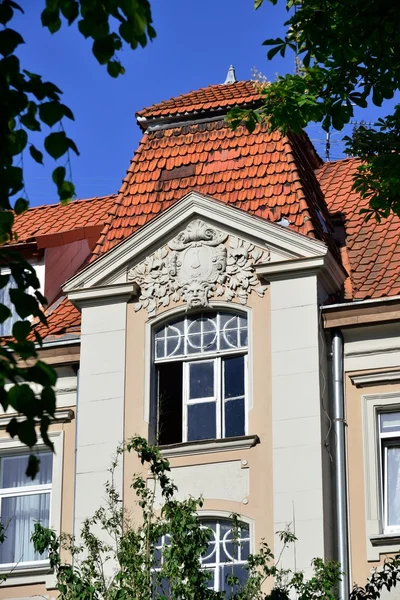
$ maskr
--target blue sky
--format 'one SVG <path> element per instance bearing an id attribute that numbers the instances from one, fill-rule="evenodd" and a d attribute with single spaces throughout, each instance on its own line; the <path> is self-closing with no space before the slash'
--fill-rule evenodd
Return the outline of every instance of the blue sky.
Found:
<path id="1" fill-rule="evenodd" d="M 275 7 L 266 1 L 261 9 L 254 11 L 253 0 L 204 0 L 197 2 L 186 0 L 153 0 L 152 6 L 157 38 L 147 48 L 134 51 L 126 50 L 120 54 L 127 73 L 116 80 L 109 77 L 105 68 L 98 65 L 91 53 L 91 44 L 80 35 L 75 24 L 68 28 L 66 24 L 53 36 L 40 26 L 40 13 L 44 4 L 43 0 L 25 0 L 22 5 L 26 13 L 14 19 L 14 26 L 23 34 L 26 44 L 18 51 L 23 67 L 55 83 L 64 92 L 63 101 L 73 110 L 75 122 L 65 122 L 67 134 L 74 139 L 80 151 L 80 156 L 72 159 L 72 174 L 79 199 L 117 192 L 141 136 L 133 114 L 143 107 L 185 92 L 212 84 L 223 82 L 230 64 L 235 65 L 237 79 L 251 79 L 253 67 L 262 72 L 271 80 L 279 73 L 292 72 L 294 67 L 293 56 L 284 59 L 277 57 L 271 62 L 266 61 L 266 49 L 261 44 L 264 39 L 278 36 L 284 32 L 283 24 L 287 14 L 282 0 Z M 27 194 L 32 206 L 56 202 L 57 198 L 50 174 L 56 163 L 48 157 L 44 167 L 35 164 L 27 152 L 24 162 Z M 391 102 L 383 109 L 371 108 L 355 116 L 370 121 L 390 111 Z M 324 134 L 318 125 L 312 125 L 308 132 L 322 156 Z M 340 133 L 334 133 L 331 154 L 332 159 L 341 157 Z"/>

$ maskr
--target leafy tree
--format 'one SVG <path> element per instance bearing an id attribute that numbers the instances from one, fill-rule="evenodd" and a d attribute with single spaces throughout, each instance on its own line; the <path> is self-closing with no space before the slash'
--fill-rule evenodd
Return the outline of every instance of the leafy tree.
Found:
<path id="1" fill-rule="evenodd" d="M 45 156 L 68 163 L 69 152 L 79 153 L 77 147 L 64 128 L 65 120 L 73 119 L 73 113 L 62 101 L 62 92 L 54 83 L 43 80 L 40 74 L 33 73 L 23 68 L 16 54 L 18 48 L 25 40 L 13 25 L 16 11 L 23 12 L 22 7 L 13 0 L 0 0 L 0 126 L 0 265 L 2 269 L 0 276 L 0 290 L 12 282 L 10 298 L 20 319 L 13 327 L 13 337 L 0 346 L 0 403 L 4 410 L 11 408 L 24 416 L 23 420 L 12 419 L 7 428 L 12 437 L 17 436 L 25 444 L 33 448 L 37 440 L 36 425 L 39 424 L 42 438 L 48 446 L 53 447 L 47 435 L 49 422 L 55 411 L 55 396 L 53 388 L 56 378 L 55 371 L 38 359 L 37 346 L 42 342 L 32 323 L 34 318 L 46 323 L 42 308 L 47 303 L 39 290 L 39 283 L 34 270 L 19 254 L 7 246 L 17 239 L 13 232 L 14 216 L 23 213 L 28 207 L 24 184 L 23 161 L 26 157 L 42 164 Z M 110 76 L 117 77 L 125 71 L 117 55 L 124 43 L 134 49 L 139 45 L 143 47 L 155 37 L 149 0 L 46 0 L 41 15 L 42 25 L 54 34 L 64 25 L 76 25 L 83 36 L 92 40 L 92 52 L 99 63 L 105 65 Z M 74 184 L 67 179 L 67 170 L 63 164 L 58 164 L 51 175 L 61 202 L 68 202 L 75 194 Z M 30 135 L 45 128 L 46 132 L 42 149 L 30 143 Z M 10 318 L 11 310 L 0 302 L 0 324 Z M 38 467 L 38 460 L 32 454 L 28 468 L 29 475 L 34 476 Z M 27 383 L 37 384 L 42 389 L 38 396 Z"/>
<path id="2" fill-rule="evenodd" d="M 135 437 L 126 444 L 126 451 L 135 451 L 146 469 L 150 469 L 154 479 L 154 488 L 150 489 L 142 475 L 134 475 L 132 485 L 142 512 L 141 523 L 133 525 L 122 505 L 121 499 L 113 484 L 113 473 L 118 461 L 112 465 L 110 482 L 106 486 L 107 506 L 99 509 L 93 517 L 83 523 L 80 543 L 66 535 L 60 536 L 36 523 L 33 538 L 36 550 L 41 553 L 48 552 L 51 565 L 57 575 L 57 586 L 60 600 L 164 600 L 168 599 L 191 600 L 223 600 L 229 597 L 233 600 L 287 600 L 295 596 L 301 600 L 335 600 L 340 571 L 337 563 L 318 559 L 313 560 L 313 575 L 307 581 L 302 573 L 284 569 L 279 566 L 280 556 L 276 561 L 268 545 L 264 541 L 256 554 L 248 556 L 248 580 L 241 584 L 233 574 L 227 576 L 228 594 L 207 589 L 209 576 L 206 569 L 201 568 L 200 561 L 209 541 L 209 530 L 201 525 L 196 512 L 203 502 L 192 498 L 179 502 L 174 496 L 176 489 L 168 474 L 170 467 L 157 448 L 149 445 L 143 438 Z M 158 513 L 154 507 L 156 486 L 159 486 L 164 504 Z M 284 549 L 295 540 L 292 533 L 285 531 L 280 534 Z M 155 550 L 161 535 L 169 535 L 169 544 L 164 546 L 162 555 Z M 240 529 L 240 516 L 233 515 L 233 531 Z M 69 558 L 64 562 L 60 556 L 60 549 L 67 551 Z M 94 530 L 102 531 L 101 539 Z"/>
<path id="3" fill-rule="evenodd" d="M 271 130 L 299 132 L 311 122 L 321 122 L 324 130 L 340 130 L 353 118 L 354 106 L 365 108 L 371 103 L 380 107 L 385 99 L 392 99 L 400 86 L 400 11 L 397 3 L 390 0 L 306 0 L 284 0 L 289 17 L 285 24 L 286 32 L 283 37 L 265 40 L 263 45 L 271 46 L 267 54 L 269 61 L 279 54 L 284 57 L 288 50 L 297 53 L 299 68 L 296 73 L 277 77 L 276 81 L 262 87 L 263 105 L 259 110 L 244 111 L 239 109 L 232 110 L 231 119 L 234 127 L 244 120 L 251 131 L 259 121 L 267 121 Z M 369 202 L 366 219 L 374 215 L 378 220 L 389 215 L 392 211 L 400 216 L 400 105 L 396 105 L 394 113 L 378 121 L 374 127 L 359 126 L 351 137 L 346 137 L 346 152 L 363 160 L 355 178 L 354 187 Z M 256 9 L 260 9 L 265 0 L 254 0 Z M 269 0 L 274 6 L 279 0 Z"/>

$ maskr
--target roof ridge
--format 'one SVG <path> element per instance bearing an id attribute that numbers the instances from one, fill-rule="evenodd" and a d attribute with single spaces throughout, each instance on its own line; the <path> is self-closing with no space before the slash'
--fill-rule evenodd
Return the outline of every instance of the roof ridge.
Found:
<path id="1" fill-rule="evenodd" d="M 97 196 L 89 198 L 81 198 L 74 200 L 72 200 L 66 204 L 62 205 L 61 202 L 57 202 L 49 204 L 44 204 L 37 206 L 30 206 L 25 213 L 21 213 L 22 215 L 28 212 L 35 210 L 41 210 L 45 209 L 58 207 L 63 206 L 69 206 L 73 204 L 86 202 L 90 202 L 98 200 L 112 199 L 118 195 L 116 193 L 102 196 Z"/>

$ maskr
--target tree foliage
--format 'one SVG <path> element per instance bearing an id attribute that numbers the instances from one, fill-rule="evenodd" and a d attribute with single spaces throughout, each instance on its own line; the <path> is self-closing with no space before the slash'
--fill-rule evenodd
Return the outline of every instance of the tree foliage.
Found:
<path id="1" fill-rule="evenodd" d="M 321 122 L 324 130 L 341 130 L 354 116 L 354 106 L 365 108 L 371 103 L 380 107 L 384 100 L 393 98 L 400 85 L 400 12 L 397 3 L 390 0 L 345 0 L 284 0 L 289 17 L 285 24 L 285 36 L 263 41 L 269 49 L 267 55 L 270 61 L 278 54 L 284 57 L 289 50 L 296 53 L 300 67 L 295 73 L 277 77 L 276 81 L 262 87 L 263 103 L 262 109 L 249 111 L 234 109 L 231 114 L 232 124 L 236 126 L 243 121 L 253 130 L 257 122 L 266 120 L 271 130 L 299 132 L 311 122 Z M 355 187 L 369 202 L 368 216 L 385 217 L 392 211 L 400 216 L 400 106 L 396 105 L 393 114 L 381 120 L 373 127 L 361 126 L 354 131 L 354 135 L 346 138 L 346 152 L 353 156 L 360 156 L 363 162 L 356 176 Z M 264 0 L 255 0 L 256 10 L 265 4 Z M 279 0 L 268 0 L 274 6 Z"/>
<path id="2" fill-rule="evenodd" d="M 208 589 L 209 575 L 205 567 L 201 569 L 201 556 L 206 550 L 210 532 L 199 520 L 197 511 L 202 505 L 202 499 L 189 498 L 181 502 L 175 498 L 176 487 L 169 478 L 170 467 L 157 448 L 149 445 L 143 438 L 135 437 L 126 444 L 125 450 L 136 452 L 142 463 L 152 474 L 154 487 L 140 474 L 133 475 L 132 486 L 143 517 L 135 525 L 122 506 L 121 498 L 113 483 L 113 475 L 117 462 L 111 467 L 111 480 L 106 486 L 107 506 L 101 508 L 83 524 L 80 542 L 67 535 L 60 536 L 36 523 L 33 538 L 36 550 L 41 553 L 48 552 L 50 563 L 56 574 L 60 600 L 165 600 L 169 599 L 190 600 L 285 600 L 295 596 L 301 600 L 335 600 L 340 573 L 338 564 L 332 561 L 313 560 L 313 575 L 307 580 L 301 572 L 293 572 L 279 566 L 280 556 L 276 561 L 267 543 L 263 542 L 256 553 L 248 557 L 248 579 L 242 583 L 232 574 L 227 576 L 227 593 Z M 232 515 L 233 546 L 239 543 L 240 516 Z M 285 531 L 280 534 L 284 552 L 287 545 L 296 541 L 292 533 Z M 168 535 L 169 544 L 164 547 L 161 555 L 156 548 L 161 535 Z M 163 502 L 160 511 L 155 510 L 155 492 L 159 488 Z M 68 553 L 68 559 L 63 561 L 60 555 L 61 548 Z M 95 531 L 103 532 L 100 537 Z"/>
<path id="3" fill-rule="evenodd" d="M 65 122 L 74 119 L 72 111 L 62 101 L 62 92 L 55 84 L 44 80 L 41 75 L 25 69 L 17 56 L 18 47 L 25 43 L 23 37 L 13 24 L 17 12 L 23 13 L 22 6 L 13 0 L 0 0 L 0 125 L 0 290 L 12 280 L 10 299 L 20 319 L 13 327 L 13 339 L 7 339 L 0 347 L 0 403 L 4 410 L 11 408 L 23 416 L 23 420 L 12 419 L 8 426 L 8 432 L 32 448 L 36 444 L 38 424 L 44 443 L 53 447 L 47 435 L 48 424 L 55 411 L 54 385 L 56 380 L 55 371 L 38 359 L 37 349 L 42 342 L 32 323 L 34 319 L 46 323 L 42 309 L 47 302 L 40 292 L 39 282 L 31 265 L 16 252 L 9 248 L 9 244 L 18 241 L 13 229 L 15 216 L 27 210 L 29 205 L 24 184 L 23 160 L 28 159 L 43 165 L 45 157 L 63 162 L 54 168 L 52 176 L 60 202 L 68 202 L 75 194 L 75 187 L 68 177 L 69 152 L 79 153 L 74 141 L 65 132 Z M 139 45 L 143 47 L 155 37 L 149 0 L 46 0 L 40 17 L 44 27 L 54 34 L 64 25 L 76 25 L 81 34 L 92 41 L 92 52 L 99 63 L 106 66 L 108 73 L 114 78 L 125 72 L 118 55 L 124 44 L 134 49 Z M 45 129 L 43 147 L 39 148 L 31 142 L 32 134 Z M 0 302 L 0 324 L 12 316 L 9 307 Z M 29 474 L 34 476 L 39 465 L 33 454 L 29 464 Z M 37 384 L 41 392 L 36 394 L 28 384 Z"/>

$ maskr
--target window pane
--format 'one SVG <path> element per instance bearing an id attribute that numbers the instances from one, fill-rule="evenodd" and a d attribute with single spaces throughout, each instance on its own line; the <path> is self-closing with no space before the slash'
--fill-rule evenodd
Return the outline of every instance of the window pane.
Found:
<path id="1" fill-rule="evenodd" d="M 46 554 L 40 555 L 34 551 L 33 545 L 30 539 L 36 522 L 40 522 L 43 526 L 48 527 L 49 522 L 50 493 L 2 498 L 1 521 L 6 528 L 6 538 L 3 544 L 0 545 L 0 564 L 42 560 L 46 558 Z"/>
<path id="2" fill-rule="evenodd" d="M 208 398 L 214 396 L 214 361 L 203 362 L 191 363 L 189 365 L 189 399 Z"/>
<path id="3" fill-rule="evenodd" d="M 242 396 L 244 396 L 244 355 L 239 357 L 229 358 L 224 360 L 224 398 L 232 398 Z"/>
<path id="4" fill-rule="evenodd" d="M 388 494 L 387 503 L 388 510 L 387 521 L 387 526 L 395 526 L 400 525 L 400 447 L 387 447 L 387 496 Z"/>
<path id="5" fill-rule="evenodd" d="M 52 468 L 53 456 L 51 452 L 49 453 L 40 453 L 38 456 L 40 460 L 40 471 L 34 480 L 33 480 L 25 474 L 28 463 L 28 454 L 5 457 L 1 459 L 1 469 L 2 473 L 1 482 L 1 487 L 5 488 L 24 487 L 34 485 L 50 484 L 52 480 Z"/>
<path id="6" fill-rule="evenodd" d="M 245 435 L 245 405 L 244 398 L 238 398 L 240 399 L 230 400 L 225 402 L 225 437 L 232 437 L 241 436 Z"/>
<path id="7" fill-rule="evenodd" d="M 380 413 L 380 428 L 382 433 L 393 433 L 397 432 L 400 433 L 400 412 L 395 412 L 391 413 Z"/>
<path id="8" fill-rule="evenodd" d="M 221 590 L 225 591 L 227 598 L 230 598 L 234 593 L 238 591 L 239 587 L 243 585 L 246 581 L 248 577 L 248 572 L 244 565 L 238 564 L 232 564 L 230 565 L 225 565 L 220 567 L 220 582 Z M 231 586 L 228 582 L 230 574 L 237 577 L 240 585 Z"/>
<path id="9" fill-rule="evenodd" d="M 206 439 L 216 439 L 216 402 L 208 402 L 199 404 L 188 405 L 188 435 L 187 437 L 188 441 L 192 441 Z"/>
<path id="10" fill-rule="evenodd" d="M 161 445 L 173 444 L 182 442 L 182 413 L 183 409 L 182 398 L 182 383 L 183 379 L 182 372 L 182 362 L 171 362 L 158 364 L 158 443 Z"/>

